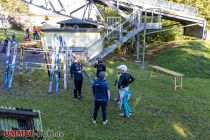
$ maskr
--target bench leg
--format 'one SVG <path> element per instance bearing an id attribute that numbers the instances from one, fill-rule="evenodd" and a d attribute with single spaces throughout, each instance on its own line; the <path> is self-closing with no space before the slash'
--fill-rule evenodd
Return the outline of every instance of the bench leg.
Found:
<path id="1" fill-rule="evenodd" d="M 181 78 L 181 86 L 180 84 L 182 90 L 182 76 Z"/>
<path id="2" fill-rule="evenodd" d="M 182 77 L 180 77 L 180 84 L 177 84 L 177 77 L 174 77 L 175 87 L 175 91 L 176 91 L 177 87 L 181 87 L 179 88 L 182 89 Z"/>
<path id="3" fill-rule="evenodd" d="M 152 68 L 150 76 L 150 81 L 152 78 L 156 78 L 157 79 L 158 74 L 158 70 L 154 71 Z"/>

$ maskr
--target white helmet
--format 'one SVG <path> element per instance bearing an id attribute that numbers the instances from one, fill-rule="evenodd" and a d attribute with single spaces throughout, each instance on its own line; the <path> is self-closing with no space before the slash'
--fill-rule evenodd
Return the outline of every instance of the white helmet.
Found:
<path id="1" fill-rule="evenodd" d="M 125 65 L 121 65 L 116 68 L 119 69 L 123 71 L 124 72 L 128 71 L 127 70 L 127 66 Z"/>

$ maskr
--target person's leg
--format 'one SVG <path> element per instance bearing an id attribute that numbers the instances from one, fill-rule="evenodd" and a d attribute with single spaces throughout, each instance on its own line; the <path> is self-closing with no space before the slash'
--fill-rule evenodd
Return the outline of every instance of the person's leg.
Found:
<path id="1" fill-rule="evenodd" d="M 129 91 L 127 98 L 126 97 L 127 101 L 127 108 L 129 115 L 131 115 L 131 111 L 132 112 L 128 102 L 131 94 Z"/>
<path id="2" fill-rule="evenodd" d="M 77 91 L 78 82 L 76 81 L 79 81 L 74 79 L 74 97 L 75 99 L 78 98 Z"/>
<path id="3" fill-rule="evenodd" d="M 125 117 L 129 116 L 128 109 L 128 105 L 126 97 L 124 95 L 123 102 L 123 107 L 124 115 Z"/>
<path id="4" fill-rule="evenodd" d="M 131 113 L 131 111 L 130 107 L 128 103 L 128 94 L 130 93 L 126 93 L 123 99 L 123 107 L 124 115 L 125 117 L 129 117 L 130 113 Z"/>
<path id="5" fill-rule="evenodd" d="M 121 111 L 121 109 L 123 104 L 124 90 L 119 90 L 119 107 Z"/>
<path id="6" fill-rule="evenodd" d="M 94 109 L 93 118 L 94 122 L 96 120 L 98 112 L 100 105 L 100 103 L 96 101 L 95 102 Z"/>
<path id="7" fill-rule="evenodd" d="M 107 102 L 101 102 L 102 114 L 103 118 L 103 122 L 105 122 L 107 119 L 106 112 Z"/>
<path id="8" fill-rule="evenodd" d="M 80 97 L 82 97 L 81 92 L 83 81 L 84 80 L 80 80 L 78 83 L 78 93 Z"/>

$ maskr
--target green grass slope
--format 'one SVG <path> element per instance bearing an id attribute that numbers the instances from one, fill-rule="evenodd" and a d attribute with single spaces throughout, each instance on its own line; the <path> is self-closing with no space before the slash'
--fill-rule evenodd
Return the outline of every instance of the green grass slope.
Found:
<path id="1" fill-rule="evenodd" d="M 153 62 L 152 63 L 160 65 L 169 69 L 171 69 L 182 73 L 189 77 L 209 78 L 210 78 L 210 43 L 204 41 L 198 40 L 194 40 L 196 41 L 187 41 L 179 45 L 167 48 L 157 51 L 153 57 L 149 57 L 149 61 Z"/>
<path id="2" fill-rule="evenodd" d="M 9 29 L 8 28 L 7 33 L 5 37 L 4 32 L 3 30 L 0 30 L 0 41 L 6 38 L 7 37 L 11 37 L 12 36 L 12 32 L 14 32 L 16 36 L 15 40 L 19 42 L 23 41 L 25 33 L 22 31 L 15 30 L 11 29 Z"/>
<path id="3" fill-rule="evenodd" d="M 63 85 L 62 79 L 60 82 L 61 86 L 60 92 L 57 97 L 54 92 L 50 97 L 47 93 L 48 87 L 48 81 L 47 72 L 37 70 L 32 72 L 26 77 L 24 77 L 24 82 L 23 86 L 18 86 L 18 74 L 15 75 L 13 87 L 9 96 L 5 90 L 0 89 L 0 106 L 11 106 L 37 109 L 41 110 L 42 119 L 43 125 L 45 130 L 63 131 L 65 136 L 61 138 L 47 138 L 45 139 L 78 140 L 138 140 L 142 139 L 147 140 L 172 140 L 177 139 L 198 140 L 209 140 L 210 136 L 210 82 L 208 72 L 209 62 L 202 60 L 204 53 L 208 54 L 208 48 L 202 46 L 193 48 L 194 43 L 201 44 L 197 41 L 192 44 L 186 43 L 177 47 L 158 52 L 149 60 L 164 67 L 186 74 L 183 83 L 183 90 L 174 91 L 173 78 L 164 74 L 160 74 L 157 80 L 149 80 L 150 72 L 150 68 L 141 69 L 139 64 L 128 61 L 120 61 L 114 60 L 106 62 L 107 68 L 107 80 L 110 86 L 112 99 L 117 95 L 117 89 L 113 85 L 115 79 L 117 78 L 116 73 L 116 67 L 121 64 L 127 64 L 129 71 L 137 80 L 131 85 L 132 93 L 130 102 L 133 112 L 132 117 L 128 119 L 121 118 L 118 114 L 121 112 L 114 101 L 109 102 L 107 110 L 107 115 L 109 122 L 107 125 L 102 125 L 101 118 L 101 111 L 99 114 L 96 125 L 92 124 L 91 120 L 94 106 L 90 82 L 85 78 L 82 91 L 84 96 L 84 101 L 78 102 L 73 99 L 73 84 L 71 79 L 69 79 L 69 87 L 67 91 L 62 89 Z M 197 51 L 199 52 L 195 62 L 191 60 Z M 92 68 L 86 68 L 93 78 L 94 76 Z M 181 67 L 183 62 L 185 62 L 185 67 Z M 198 67 L 203 67 L 200 71 Z M 175 62 L 174 58 L 178 58 Z M 27 81 L 31 78 L 31 82 Z M 186 66 L 190 69 L 185 69 Z"/>

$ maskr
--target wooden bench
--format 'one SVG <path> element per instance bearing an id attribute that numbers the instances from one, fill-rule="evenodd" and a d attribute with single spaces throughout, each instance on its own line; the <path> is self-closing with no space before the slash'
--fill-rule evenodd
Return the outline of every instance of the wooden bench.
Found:
<path id="1" fill-rule="evenodd" d="M 151 66 L 152 70 L 151 71 L 150 79 L 155 78 L 157 79 L 158 73 L 159 71 L 167 74 L 173 76 L 175 84 L 175 92 L 176 90 L 179 86 L 182 90 L 182 78 L 184 75 L 170 70 L 163 68 L 159 66 Z M 180 78 L 180 82 L 179 83 L 181 84 L 178 84 L 178 78 Z"/>

